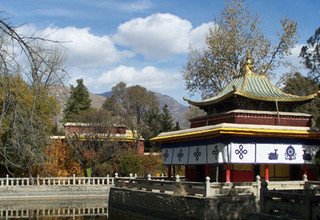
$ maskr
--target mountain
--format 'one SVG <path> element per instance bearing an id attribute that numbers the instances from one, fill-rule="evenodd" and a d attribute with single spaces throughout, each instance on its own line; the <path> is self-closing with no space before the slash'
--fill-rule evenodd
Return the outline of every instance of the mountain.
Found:
<path id="1" fill-rule="evenodd" d="M 185 119 L 184 114 L 188 109 L 188 107 L 180 103 L 173 98 L 167 95 L 162 94 L 160 93 L 154 92 L 159 102 L 159 106 L 161 110 L 166 103 L 170 112 L 174 118 L 176 122 L 179 122 L 181 128 L 189 128 L 189 121 Z"/>
<path id="2" fill-rule="evenodd" d="M 52 86 L 50 89 L 50 94 L 56 97 L 58 100 L 62 109 L 65 105 L 70 95 L 70 87 L 60 86 Z M 91 104 L 93 108 L 101 108 L 104 101 L 105 101 L 105 97 L 104 96 L 92 93 L 89 93 L 90 97 L 91 101 L 92 100 Z"/>
<path id="3" fill-rule="evenodd" d="M 175 120 L 175 122 L 179 122 L 180 127 L 183 128 L 188 128 L 189 126 L 189 121 L 184 118 L 184 114 L 188 109 L 188 107 L 180 103 L 173 98 L 167 95 L 162 94 L 157 92 L 154 92 L 154 93 L 158 99 L 160 111 L 166 103 L 168 106 L 168 108 L 170 112 Z M 112 96 L 112 91 L 107 91 L 109 92 L 106 92 L 99 94 L 98 95 L 109 98 Z"/>
<path id="4" fill-rule="evenodd" d="M 98 95 L 108 98 L 110 98 L 112 95 L 112 91 L 109 91 L 99 94 Z"/>
<path id="5" fill-rule="evenodd" d="M 58 124 L 59 127 L 62 127 L 61 121 L 63 118 L 63 110 L 66 103 L 70 95 L 70 87 L 62 86 L 51 86 L 50 89 L 50 95 L 56 97 L 60 105 L 60 111 L 58 115 L 56 120 Z M 101 108 L 104 101 L 105 101 L 105 97 L 93 93 L 89 93 L 91 101 L 91 104 L 93 108 Z"/>
<path id="6" fill-rule="evenodd" d="M 179 122 L 181 128 L 188 128 L 189 126 L 189 121 L 184 118 L 184 114 L 188 109 L 188 107 L 180 103 L 170 96 L 155 92 L 154 92 L 159 102 L 159 107 L 161 111 L 163 107 L 166 103 L 170 112 L 174 118 L 176 122 Z M 63 109 L 70 95 L 70 89 L 69 87 L 61 86 L 52 86 L 50 89 L 50 94 L 56 97 L 58 100 L 60 104 L 61 108 L 60 113 L 58 116 L 57 121 L 61 121 L 61 120 L 63 116 Z M 112 92 L 111 91 L 98 94 L 90 93 L 90 97 L 92 101 L 91 103 L 93 108 L 101 108 L 103 103 L 105 99 L 112 96 Z"/>

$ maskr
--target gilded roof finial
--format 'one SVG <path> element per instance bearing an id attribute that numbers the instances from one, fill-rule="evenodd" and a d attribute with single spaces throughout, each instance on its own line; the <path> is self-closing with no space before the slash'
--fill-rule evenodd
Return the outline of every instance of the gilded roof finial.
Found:
<path id="1" fill-rule="evenodd" d="M 241 73 L 244 74 L 248 74 L 252 73 L 253 68 L 253 64 L 251 56 L 251 54 L 252 53 L 248 52 L 246 54 L 246 59 L 244 65 L 242 66 Z"/>

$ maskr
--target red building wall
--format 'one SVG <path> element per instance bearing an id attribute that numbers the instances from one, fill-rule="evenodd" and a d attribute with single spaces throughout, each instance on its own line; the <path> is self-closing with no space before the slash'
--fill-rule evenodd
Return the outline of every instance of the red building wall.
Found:
<path id="1" fill-rule="evenodd" d="M 276 113 L 267 113 L 263 114 L 259 113 L 239 112 L 228 112 L 221 114 L 206 116 L 198 117 L 190 120 L 191 124 L 191 128 L 199 127 L 209 125 L 213 125 L 223 123 L 251 124 L 262 125 L 276 125 L 289 126 L 310 127 L 311 125 L 311 116 L 305 115 L 306 116 L 290 114 L 286 115 L 279 115 L 279 119 Z"/>

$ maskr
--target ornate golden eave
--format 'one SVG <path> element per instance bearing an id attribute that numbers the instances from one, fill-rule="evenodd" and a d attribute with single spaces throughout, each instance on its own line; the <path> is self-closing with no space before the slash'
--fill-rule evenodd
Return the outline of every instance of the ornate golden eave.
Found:
<path id="1" fill-rule="evenodd" d="M 298 138 L 305 139 L 320 139 L 320 131 L 313 131 L 308 127 L 299 127 L 277 126 L 255 125 L 244 124 L 240 124 L 223 123 L 211 126 L 205 126 L 201 127 L 182 130 L 171 132 L 164 132 L 160 134 L 156 137 L 152 138 L 151 141 L 158 142 L 170 142 L 186 140 L 199 139 L 199 138 L 203 139 L 226 135 L 239 136 L 243 136 L 252 137 L 250 136 L 259 137 Z"/>

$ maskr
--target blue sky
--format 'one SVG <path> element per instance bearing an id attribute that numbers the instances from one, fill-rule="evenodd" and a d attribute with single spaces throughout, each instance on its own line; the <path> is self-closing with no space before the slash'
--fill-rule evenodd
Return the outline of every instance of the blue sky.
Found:
<path id="1" fill-rule="evenodd" d="M 66 78 L 66 84 L 74 84 L 77 78 L 83 78 L 86 85 L 92 93 L 100 93 L 111 90 L 112 86 L 123 80 L 129 85 L 140 84 L 148 89 L 172 96 L 178 101 L 184 104 L 182 97 L 191 95 L 185 89 L 184 82 L 181 76 L 181 71 L 187 60 L 189 45 L 200 48 L 204 47 L 205 34 L 210 26 L 214 24 L 214 18 L 220 14 L 224 7 L 224 0 L 201 0 L 197 1 L 181 0 L 135 0 L 131 1 L 111 0 L 0 0 L 2 17 L 10 18 L 10 24 L 17 25 L 25 24 L 21 31 L 32 34 L 47 35 L 56 40 L 65 41 L 65 47 L 68 58 L 67 62 L 70 78 Z M 258 15 L 261 20 L 261 27 L 264 32 L 272 41 L 276 41 L 277 33 L 280 29 L 279 20 L 286 16 L 298 22 L 299 42 L 292 51 L 292 55 L 287 59 L 298 65 L 299 63 L 298 54 L 301 47 L 320 25 L 320 0 L 247 0 L 246 3 L 252 15 Z"/>

